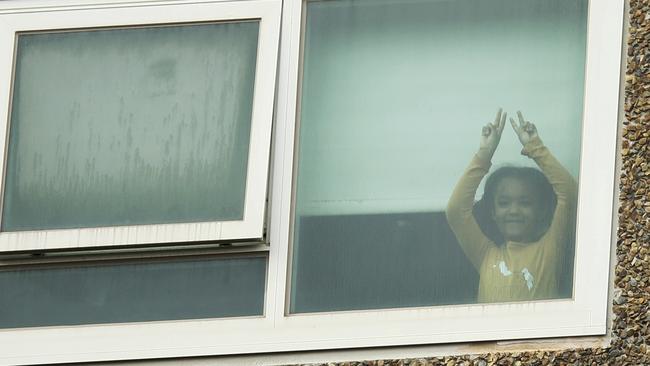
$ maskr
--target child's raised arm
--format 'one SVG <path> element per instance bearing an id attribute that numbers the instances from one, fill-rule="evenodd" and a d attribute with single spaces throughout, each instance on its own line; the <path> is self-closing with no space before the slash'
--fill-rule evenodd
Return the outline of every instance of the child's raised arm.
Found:
<path id="1" fill-rule="evenodd" d="M 480 270 L 483 259 L 489 249 L 495 245 L 491 240 L 484 235 L 474 217 L 472 211 L 477 188 L 491 166 L 491 159 L 498 146 L 506 122 L 506 115 L 500 108 L 493 123 L 489 123 L 483 127 L 480 139 L 479 149 L 457 184 L 450 198 L 446 211 L 447 220 L 461 247 L 476 269 Z"/>
<path id="2" fill-rule="evenodd" d="M 510 122 L 523 147 L 522 154 L 527 156 L 533 159 L 547 178 L 552 186 L 557 198 L 557 203 L 551 224 L 544 237 L 555 236 L 548 241 L 560 245 L 568 239 L 566 235 L 571 235 L 570 231 L 571 225 L 575 215 L 575 204 L 577 200 L 577 183 L 571 175 L 550 152 L 544 145 L 539 137 L 536 126 L 532 123 L 525 120 L 521 112 L 518 110 L 518 123 L 511 117 Z"/>
<path id="3" fill-rule="evenodd" d="M 529 121 L 526 121 L 520 111 L 516 112 L 519 120 L 518 124 L 513 118 L 510 118 L 510 122 L 523 147 L 522 154 L 534 159 L 551 184 L 559 201 L 565 201 L 576 198 L 577 190 L 577 184 L 571 175 L 556 159 L 544 145 L 539 137 L 537 129 L 535 125 Z"/>

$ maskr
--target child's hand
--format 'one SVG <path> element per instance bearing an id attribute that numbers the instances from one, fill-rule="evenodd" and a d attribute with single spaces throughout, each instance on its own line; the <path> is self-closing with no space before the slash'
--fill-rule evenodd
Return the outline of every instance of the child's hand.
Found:
<path id="1" fill-rule="evenodd" d="M 529 121 L 525 121 L 522 114 L 519 110 L 517 113 L 519 121 L 518 125 L 513 118 L 510 118 L 510 122 L 522 145 L 526 145 L 529 141 L 538 136 L 537 130 L 535 125 Z"/>
<path id="2" fill-rule="evenodd" d="M 480 149 L 489 152 L 490 158 L 495 152 L 500 141 L 501 135 L 504 128 L 507 115 L 507 113 L 503 113 L 501 107 L 497 113 L 496 117 L 493 123 L 489 123 L 483 127 L 480 142 Z"/>

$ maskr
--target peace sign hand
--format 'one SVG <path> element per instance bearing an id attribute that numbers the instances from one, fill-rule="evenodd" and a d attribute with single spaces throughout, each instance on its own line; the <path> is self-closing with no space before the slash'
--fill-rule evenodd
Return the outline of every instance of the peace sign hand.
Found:
<path id="1" fill-rule="evenodd" d="M 493 123 L 489 123 L 483 127 L 480 142 L 480 149 L 487 151 L 490 155 L 490 159 L 496 150 L 499 143 L 505 124 L 507 113 L 503 113 L 501 107 L 497 113 L 495 119 Z"/>
<path id="2" fill-rule="evenodd" d="M 515 122 L 514 118 L 510 118 L 510 122 L 522 145 L 526 145 L 531 139 L 538 137 L 536 126 L 530 122 L 525 120 L 521 112 L 519 111 L 517 112 L 519 123 Z"/>

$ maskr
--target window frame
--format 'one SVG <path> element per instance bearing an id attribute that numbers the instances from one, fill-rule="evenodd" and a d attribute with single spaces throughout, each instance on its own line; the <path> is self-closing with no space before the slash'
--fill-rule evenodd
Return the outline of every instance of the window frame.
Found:
<path id="1" fill-rule="evenodd" d="M 236 240 L 264 242 L 264 226 L 270 147 L 281 7 L 279 0 L 233 1 L 200 1 L 189 4 L 180 2 L 160 2 L 143 5 L 138 3 L 122 6 L 89 6 L 72 9 L 59 9 L 55 12 L 47 9 L 21 9 L 0 11 L 0 48 L 7 57 L 0 58 L 0 97 L 1 113 L 8 117 L 0 122 L 0 141 L 5 141 L 0 153 L 0 160 L 5 161 L 8 147 L 8 134 L 11 113 L 10 109 L 16 40 L 18 32 L 86 30 L 100 28 L 116 28 L 199 23 L 204 22 L 224 22 L 258 20 L 259 27 L 250 136 L 243 215 L 242 220 L 222 220 L 202 222 L 91 227 L 75 229 L 53 229 L 0 232 L 0 252 L 26 251 L 154 244 Z M 4 177 L 7 163 L 0 165 L 0 176 Z M 4 178 L 2 190 L 4 198 Z"/>
<path id="2" fill-rule="evenodd" d="M 589 0 L 587 73 L 586 78 L 580 189 L 573 299 L 512 303 L 462 305 L 300 314 L 288 314 L 290 268 L 292 195 L 300 83 L 301 31 L 304 19 L 304 0 L 284 0 L 282 6 L 282 32 L 280 36 L 280 58 L 278 70 L 269 194 L 268 238 L 270 243 L 264 313 L 262 317 L 188 320 L 75 326 L 65 326 L 0 330 L 0 343 L 6 346 L 0 361 L 13 364 L 98 361 L 333 349 L 552 337 L 599 335 L 606 333 L 608 277 L 614 214 L 614 191 L 620 68 L 624 6 L 623 0 Z M 115 7 L 129 6 L 121 1 Z"/>

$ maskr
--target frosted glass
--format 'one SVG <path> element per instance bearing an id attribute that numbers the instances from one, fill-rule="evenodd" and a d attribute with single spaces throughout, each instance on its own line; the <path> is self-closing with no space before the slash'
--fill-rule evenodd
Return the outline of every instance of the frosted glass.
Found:
<path id="1" fill-rule="evenodd" d="M 343 1 L 316 1 L 308 3 L 301 108 L 299 172 L 297 197 L 299 214 L 366 213 L 411 210 L 425 211 L 444 209 L 452 189 L 478 144 L 481 126 L 492 121 L 498 108 L 502 107 L 512 115 L 518 110 L 537 125 L 546 145 L 574 175 L 578 174 L 586 44 L 587 0 L 432 0 L 387 1 L 363 0 Z M 532 165 L 528 159 L 520 155 L 521 146 L 510 130 L 506 132 L 494 160 L 495 164 Z"/>
<path id="2" fill-rule="evenodd" d="M 259 23 L 241 22 L 95 30 L 53 33 L 20 34 L 17 41 L 16 68 L 12 107 L 2 229 L 8 231 L 230 220 L 242 219 L 243 213 Z"/>
<path id="3" fill-rule="evenodd" d="M 0 328 L 88 324 L 248 316 L 258 316 L 263 315 L 266 257 L 241 257 L 233 258 L 142 263 L 98 264 L 91 266 L 66 266 L 0 271 L 0 285 L 4 294 L 0 298 Z"/>
<path id="4" fill-rule="evenodd" d="M 444 210 L 456 184 L 478 148 L 482 127 L 493 120 L 499 106 L 516 118 L 517 109 L 536 125 L 543 142 L 575 179 L 579 172 L 587 28 L 587 0 L 341 0 L 307 2 L 296 193 L 291 296 L 291 313 L 435 305 L 476 302 L 478 274 L 460 248 L 445 219 Z M 494 169 L 503 166 L 536 166 L 532 160 L 521 155 L 521 144 L 508 124 L 492 162 Z M 565 252 L 561 253 L 559 297 L 571 297 L 573 243 L 567 243 Z M 475 199 L 483 194 L 481 184 Z"/>

